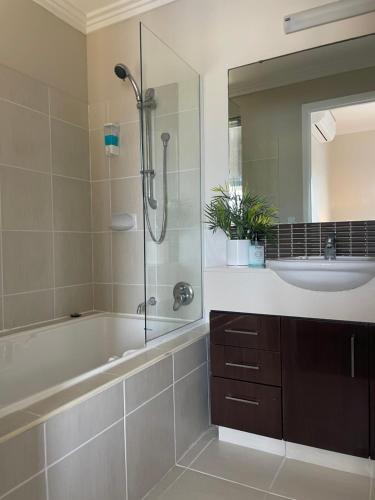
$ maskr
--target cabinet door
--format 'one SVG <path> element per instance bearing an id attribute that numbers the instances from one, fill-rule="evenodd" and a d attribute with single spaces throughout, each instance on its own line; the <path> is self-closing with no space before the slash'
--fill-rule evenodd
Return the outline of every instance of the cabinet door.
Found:
<path id="1" fill-rule="evenodd" d="M 288 441 L 348 454 L 364 457 L 369 457 L 369 399 L 368 330 L 367 325 L 341 322 L 292 318 L 282 318 L 282 355 L 284 438 Z"/>

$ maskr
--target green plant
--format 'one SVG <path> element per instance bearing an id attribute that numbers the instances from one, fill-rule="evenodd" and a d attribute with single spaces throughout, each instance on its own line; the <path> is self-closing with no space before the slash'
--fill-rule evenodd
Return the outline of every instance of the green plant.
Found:
<path id="1" fill-rule="evenodd" d="M 215 232 L 220 229 L 224 232 L 229 239 L 252 239 L 269 235 L 271 228 L 275 222 L 277 211 L 263 197 L 252 194 L 244 187 L 242 195 L 233 191 L 227 183 L 223 186 L 217 186 L 211 190 L 215 193 L 210 202 L 205 207 L 204 212 L 209 229 Z"/>

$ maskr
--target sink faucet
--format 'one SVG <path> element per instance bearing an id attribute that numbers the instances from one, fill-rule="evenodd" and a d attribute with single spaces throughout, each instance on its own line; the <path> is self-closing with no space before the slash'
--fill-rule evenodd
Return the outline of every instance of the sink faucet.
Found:
<path id="1" fill-rule="evenodd" d="M 327 237 L 325 244 L 324 251 L 324 258 L 327 260 L 335 260 L 336 258 L 336 236 L 334 233 L 330 233 Z"/>
<path id="2" fill-rule="evenodd" d="M 147 304 L 146 303 L 146 302 L 141 302 L 143 303 L 138 304 L 137 309 L 137 314 L 141 314 L 145 313 L 146 309 L 146 305 L 155 306 L 157 302 L 155 297 L 150 297 L 147 301 Z"/>

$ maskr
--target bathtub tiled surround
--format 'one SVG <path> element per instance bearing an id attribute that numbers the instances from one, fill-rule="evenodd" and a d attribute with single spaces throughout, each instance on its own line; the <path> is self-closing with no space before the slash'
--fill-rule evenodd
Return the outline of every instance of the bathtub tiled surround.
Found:
<path id="1" fill-rule="evenodd" d="M 180 461 L 195 450 L 186 453 L 209 427 L 207 326 L 178 336 L 114 367 L 108 372 L 98 375 L 19 412 L 0 419 L 0 500 L 47 500 L 46 491 L 50 500 L 104 500 L 140 500 Z"/>
<path id="2" fill-rule="evenodd" d="M 0 170 L 1 192 L 1 307 L 0 330 L 9 329 L 62 317 L 76 311 L 83 312 L 93 310 L 91 255 L 91 207 L 88 114 L 87 103 L 8 68 L 0 64 Z"/>
<path id="3" fill-rule="evenodd" d="M 273 239 L 267 241 L 266 248 L 266 257 L 271 259 L 275 258 L 305 256 L 320 256 L 324 254 L 324 248 L 327 236 L 331 233 L 336 233 L 337 256 L 375 256 L 375 221 L 350 221 L 348 222 L 308 223 L 294 224 L 281 224 L 275 227 L 273 231 L 274 235 Z"/>

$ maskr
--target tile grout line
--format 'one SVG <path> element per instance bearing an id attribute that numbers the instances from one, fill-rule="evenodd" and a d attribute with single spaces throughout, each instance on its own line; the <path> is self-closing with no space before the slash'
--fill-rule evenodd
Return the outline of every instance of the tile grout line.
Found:
<path id="1" fill-rule="evenodd" d="M 176 379 L 174 383 L 177 383 L 184 379 L 196 371 L 204 366 L 207 362 L 208 361 L 204 361 L 204 362 L 197 366 L 181 377 L 177 379 Z M 193 342 L 194 343 L 190 345 L 192 345 L 195 343 Z M 200 340 L 199 338 L 198 341 Z M 188 347 L 190 346 L 185 346 Z"/>
<path id="2" fill-rule="evenodd" d="M 271 491 L 286 461 L 287 457 L 284 455 L 278 467 L 272 480 L 268 489 Z"/>
<path id="3" fill-rule="evenodd" d="M 128 470 L 127 451 L 127 447 L 126 426 L 126 391 L 125 384 L 126 380 L 125 378 L 122 382 L 123 388 L 123 415 L 124 423 L 123 427 L 124 431 L 124 456 L 125 464 L 124 462 L 125 468 L 125 500 L 128 500 Z"/>
<path id="4" fill-rule="evenodd" d="M 46 465 L 46 469 L 47 471 L 54 466 L 73 454 L 102 435 L 106 432 L 114 427 L 120 423 L 124 418 L 125 417 L 121 417 L 121 418 L 117 420 L 110 425 L 105 428 L 104 429 L 76 447 L 69 452 L 64 455 L 50 464 Z"/>
<path id="5" fill-rule="evenodd" d="M 137 407 L 128 413 L 126 416 L 127 417 L 131 415 L 155 399 L 159 396 L 167 391 L 172 388 L 174 384 L 172 383 L 161 391 L 147 400 L 142 403 Z M 159 361 L 156 362 L 164 361 L 163 360 L 167 358 L 164 358 Z M 135 372 L 134 376 L 136 374 Z"/>
<path id="6" fill-rule="evenodd" d="M 95 299 L 94 278 L 94 244 L 93 221 L 93 195 L 92 172 L 92 168 L 91 145 L 91 135 L 89 131 L 88 134 L 89 159 L 89 166 L 90 188 L 90 217 L 91 249 L 91 299 L 92 309 L 95 310 Z M 88 125 L 89 123 L 89 105 L 87 105 L 87 111 Z"/>
<path id="7" fill-rule="evenodd" d="M 176 427 L 176 415 L 175 394 L 175 354 L 172 354 L 172 370 L 173 390 L 173 416 L 174 436 L 174 460 L 176 465 L 177 463 L 177 448 Z"/>
<path id="8" fill-rule="evenodd" d="M 45 472 L 44 468 L 39 471 L 18 484 L 7 491 L 4 494 L 0 495 L 0 500 L 4 499 L 9 495 L 16 491 L 39 476 L 43 474 L 44 476 Z"/>
<path id="9" fill-rule="evenodd" d="M 55 320 L 56 314 L 56 293 L 55 286 L 56 288 L 55 253 L 55 236 L 54 229 L 55 231 L 54 210 L 54 197 L 53 174 L 53 167 L 52 134 L 51 109 L 51 98 L 50 89 L 48 86 L 48 112 L 49 134 L 49 142 L 50 178 L 51 200 L 51 219 L 52 239 L 51 243 L 52 247 L 52 274 L 53 296 L 53 311 L 52 316 Z"/>
<path id="10" fill-rule="evenodd" d="M 45 478 L 46 496 L 46 500 L 49 500 L 49 484 L 48 480 L 47 457 L 47 435 L 46 422 L 44 422 L 43 425 L 43 429 L 44 449 L 44 472 Z"/>
<path id="11" fill-rule="evenodd" d="M 229 483 L 234 484 L 253 490 L 269 495 L 274 495 L 286 500 L 298 500 L 292 497 L 286 497 L 281 495 L 277 493 L 273 493 L 269 491 L 256 487 L 252 486 L 226 478 L 212 474 L 189 467 L 188 470 L 201 474 L 205 476 L 210 477 L 224 481 Z"/>

